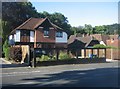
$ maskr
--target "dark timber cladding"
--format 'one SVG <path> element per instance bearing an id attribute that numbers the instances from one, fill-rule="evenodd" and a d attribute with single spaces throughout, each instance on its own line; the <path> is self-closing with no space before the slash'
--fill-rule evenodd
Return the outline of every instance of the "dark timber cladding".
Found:
<path id="1" fill-rule="evenodd" d="M 99 57 L 99 50 L 102 49 L 103 49 L 105 54 L 104 57 L 106 60 L 106 48 L 35 48 L 31 48 L 31 54 L 32 56 L 30 61 L 32 61 L 32 63 L 31 62 L 28 63 L 31 63 L 30 66 L 32 64 L 32 67 L 36 67 L 36 56 L 42 52 L 39 51 L 43 50 L 52 51 L 54 50 L 56 53 L 56 60 L 59 60 L 59 54 L 60 50 L 65 50 L 69 51 L 74 49 L 76 53 L 76 59 L 78 59 L 78 54 L 79 50 L 83 49 L 84 51 L 84 56 L 85 54 L 84 58 L 86 58 L 86 50 L 88 50 L 88 49 L 92 51 L 92 56 L 93 54 L 93 50 L 96 50 L 97 49 L 97 53 Z M 99 59 L 99 58 L 98 57 L 98 59 Z"/>

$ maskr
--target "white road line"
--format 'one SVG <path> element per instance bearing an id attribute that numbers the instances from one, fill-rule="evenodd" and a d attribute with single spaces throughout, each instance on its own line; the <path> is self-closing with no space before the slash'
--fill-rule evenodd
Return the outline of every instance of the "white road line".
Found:
<path id="1" fill-rule="evenodd" d="M 26 75 L 36 73 L 40 73 L 42 71 L 33 71 L 29 72 L 17 72 L 5 73 L 0 74 L 0 78 L 1 77 L 13 76 Z"/>

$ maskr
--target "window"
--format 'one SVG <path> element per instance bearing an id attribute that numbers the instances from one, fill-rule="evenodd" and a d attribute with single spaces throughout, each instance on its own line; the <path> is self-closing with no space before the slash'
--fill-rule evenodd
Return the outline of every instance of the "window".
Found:
<path id="1" fill-rule="evenodd" d="M 56 37 L 63 37 L 63 33 L 61 32 L 56 32 Z"/>
<path id="2" fill-rule="evenodd" d="M 21 30 L 21 36 L 30 36 L 30 31 L 25 30 Z"/>
<path id="3" fill-rule="evenodd" d="M 46 27 L 43 29 L 44 33 L 44 37 L 49 37 L 49 27 Z"/>
<path id="4" fill-rule="evenodd" d="M 44 30 L 44 36 L 47 37 L 49 36 L 49 31 L 48 30 Z"/>

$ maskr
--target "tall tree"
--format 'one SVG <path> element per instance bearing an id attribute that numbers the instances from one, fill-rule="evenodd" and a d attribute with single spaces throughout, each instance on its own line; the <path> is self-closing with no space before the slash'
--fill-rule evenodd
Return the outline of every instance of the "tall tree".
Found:
<path id="1" fill-rule="evenodd" d="M 44 12 L 40 12 L 40 17 L 44 18 L 47 17 L 51 20 L 50 21 L 60 27 L 68 33 L 68 35 L 71 35 L 72 33 L 71 29 L 71 25 L 69 24 L 68 23 L 67 16 L 66 18 L 63 14 L 55 12 L 56 13 L 51 14 L 45 11 Z"/>
<path id="2" fill-rule="evenodd" d="M 2 33 L 3 37 L 3 41 L 4 41 L 8 38 L 7 37 L 12 30 L 16 28 L 15 27 L 19 26 L 19 25 L 29 18 L 32 17 L 39 17 L 39 15 L 35 9 L 30 2 L 3 2 L 2 5 L 2 20 L 3 34 Z"/>
<path id="3" fill-rule="evenodd" d="M 89 24 L 85 24 L 85 29 L 86 31 L 89 35 L 92 34 L 92 30 L 93 30 L 92 26 Z"/>

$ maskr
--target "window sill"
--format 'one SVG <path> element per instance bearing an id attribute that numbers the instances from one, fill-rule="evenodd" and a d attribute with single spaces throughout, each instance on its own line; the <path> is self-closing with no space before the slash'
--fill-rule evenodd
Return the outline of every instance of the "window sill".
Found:
<path id="1" fill-rule="evenodd" d="M 43 36 L 48 38 L 50 36 Z"/>

